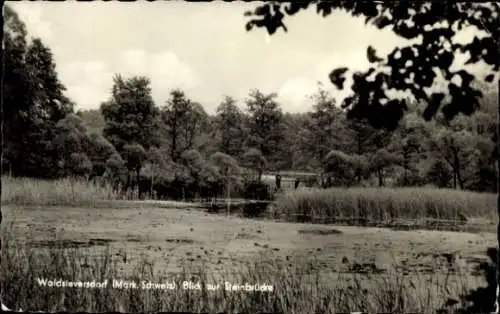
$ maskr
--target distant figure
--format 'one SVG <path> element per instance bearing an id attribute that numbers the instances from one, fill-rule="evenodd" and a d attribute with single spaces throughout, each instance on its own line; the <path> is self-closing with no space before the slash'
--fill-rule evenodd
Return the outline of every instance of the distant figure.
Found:
<path id="1" fill-rule="evenodd" d="M 298 178 L 296 178 L 295 183 L 295 189 L 297 189 L 300 183 L 300 179 Z"/>
<path id="2" fill-rule="evenodd" d="M 279 190 L 280 190 L 281 186 L 281 177 L 278 173 L 275 177 L 276 183 L 276 189 Z"/>

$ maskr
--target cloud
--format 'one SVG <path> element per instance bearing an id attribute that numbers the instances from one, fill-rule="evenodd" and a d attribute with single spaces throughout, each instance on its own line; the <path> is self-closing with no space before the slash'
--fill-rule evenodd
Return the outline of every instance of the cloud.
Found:
<path id="1" fill-rule="evenodd" d="M 139 49 L 133 49 L 122 52 L 119 58 L 121 65 L 122 71 L 124 75 L 132 75 L 147 72 L 147 69 L 145 68 L 146 62 L 146 51 Z"/>
<path id="2" fill-rule="evenodd" d="M 172 51 L 165 51 L 158 53 L 149 53 L 140 49 L 133 49 L 122 52 L 119 58 L 119 64 L 117 68 L 121 74 L 129 76 L 134 75 L 145 75 L 151 79 L 151 85 L 154 99 L 160 105 L 167 100 L 169 91 L 175 88 L 180 88 L 187 92 L 192 89 L 201 85 L 202 80 L 199 74 L 189 65 L 183 61 Z"/>
<path id="3" fill-rule="evenodd" d="M 186 91 L 201 85 L 201 77 L 189 65 L 181 61 L 175 53 L 168 51 L 152 54 L 140 49 L 130 49 L 120 53 L 114 62 L 106 63 L 99 61 L 75 61 L 61 64 L 58 68 L 61 79 L 67 87 L 67 95 L 78 102 L 78 107 L 85 108 L 97 108 L 100 103 L 109 99 L 113 82 L 112 79 L 114 74 L 122 74 L 125 78 L 137 75 L 143 75 L 150 78 L 153 97 L 157 105 L 161 105 L 168 99 L 170 91 L 174 88 L 180 88 Z"/>
<path id="4" fill-rule="evenodd" d="M 283 106 L 286 111 L 291 111 L 298 112 L 307 111 L 310 107 L 308 96 L 312 95 L 316 92 L 318 88 L 317 81 L 309 78 L 303 77 L 297 77 L 286 80 L 278 92 L 279 100 L 283 102 Z"/>
<path id="5" fill-rule="evenodd" d="M 311 108 L 306 96 L 316 91 L 316 81 L 321 81 L 340 102 L 342 97 L 351 93 L 349 86 L 352 81 L 349 74 L 346 82 L 347 90 L 337 92 L 327 78 L 331 70 L 340 66 L 345 66 L 354 71 L 367 70 L 369 66 L 366 56 L 367 45 L 372 45 L 382 58 L 396 46 L 405 46 L 409 42 L 397 36 L 390 30 L 381 31 L 372 26 L 365 26 L 363 19 L 351 17 L 345 12 L 336 11 L 328 19 L 319 18 L 313 10 L 305 11 L 287 22 L 290 33 L 281 32 L 269 37 L 265 30 L 245 31 L 244 25 L 248 18 L 243 16 L 244 10 L 256 7 L 251 4 L 238 3 L 210 5 L 170 2 L 145 5 L 139 3 L 123 5 L 113 2 L 88 5 L 74 3 L 22 2 L 9 3 L 19 14 L 31 34 L 41 37 L 44 43 L 52 50 L 61 80 L 68 88 L 68 94 L 77 104 L 78 108 L 94 108 L 109 98 L 113 73 L 120 73 L 126 76 L 135 75 L 144 75 L 151 78 L 153 97 L 158 105 L 164 105 L 172 88 L 183 88 L 189 97 L 202 103 L 209 112 L 218 105 L 225 94 L 235 97 L 241 105 L 251 89 L 257 88 L 266 93 L 278 92 L 285 111 L 301 111 Z M 130 29 L 131 22 L 144 27 Z M 467 39 L 478 32 L 469 30 Z M 458 64 L 463 58 L 456 56 Z"/>
<path id="6" fill-rule="evenodd" d="M 103 62 L 97 61 L 85 61 L 83 62 L 70 62 L 62 65 L 59 69 L 59 74 L 61 79 L 67 88 L 66 94 L 73 100 L 78 102 L 78 107 L 86 109 L 93 108 L 97 108 L 101 103 L 109 98 L 112 84 L 112 73 Z"/>
<path id="7" fill-rule="evenodd" d="M 100 74 L 106 71 L 106 66 L 103 62 L 97 61 L 87 61 L 83 62 L 71 62 L 66 65 L 60 72 L 64 76 L 66 81 L 71 82 L 77 82 L 82 81 L 84 77 L 87 78 L 91 77 L 93 75 Z M 99 79 L 99 77 L 92 79 Z"/>
<path id="8" fill-rule="evenodd" d="M 52 39 L 53 34 L 52 27 L 52 23 L 43 18 L 43 14 L 44 10 L 41 3 L 36 3 L 30 2 L 29 5 L 17 6 L 16 5 L 15 9 L 18 14 L 20 18 L 27 26 L 28 34 L 34 37 L 39 37 L 44 41 Z"/>

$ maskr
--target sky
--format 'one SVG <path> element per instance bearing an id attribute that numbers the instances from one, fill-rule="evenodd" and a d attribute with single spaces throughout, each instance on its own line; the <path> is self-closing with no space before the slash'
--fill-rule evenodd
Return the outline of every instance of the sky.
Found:
<path id="1" fill-rule="evenodd" d="M 153 97 L 158 106 L 163 106 L 169 97 L 170 91 L 175 88 L 182 88 L 189 98 L 202 104 L 208 113 L 213 114 L 225 95 L 235 98 L 241 108 L 250 90 L 256 88 L 266 93 L 276 92 L 283 110 L 289 112 L 304 112 L 312 109 L 311 101 L 306 97 L 317 91 L 317 82 L 321 82 L 339 99 L 347 95 L 345 91 L 339 92 L 329 83 L 328 74 L 335 67 L 346 66 L 354 70 L 364 70 L 368 68 L 366 49 L 371 44 L 381 56 L 408 42 L 393 34 L 390 30 L 381 31 L 370 25 L 365 26 L 363 19 L 351 17 L 347 13 L 337 12 L 326 18 L 318 16 L 314 9 L 303 12 L 286 20 L 288 32 L 279 31 L 270 37 L 263 28 L 246 33 L 244 11 L 255 8 L 259 3 L 232 2 L 192 3 L 178 1 L 166 2 L 137 2 L 133 3 L 107 2 L 78 3 L 74 2 L 25 2 L 9 3 L 26 25 L 31 36 L 39 37 L 52 50 L 60 79 L 67 89 L 67 95 L 76 102 L 77 109 L 96 109 L 110 97 L 113 75 L 119 73 L 127 77 L 134 75 L 144 75 L 150 78 Z M 464 38 L 475 34 L 468 31 Z"/>

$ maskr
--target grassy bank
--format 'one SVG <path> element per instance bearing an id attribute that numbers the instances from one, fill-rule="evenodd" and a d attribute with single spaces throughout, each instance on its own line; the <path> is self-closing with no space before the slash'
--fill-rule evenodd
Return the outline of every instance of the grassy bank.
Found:
<path id="1" fill-rule="evenodd" d="M 93 207 L 99 200 L 114 200 L 120 198 L 109 185 L 100 186 L 91 182 L 69 178 L 54 180 L 47 180 L 27 178 L 15 178 L 7 176 L 2 176 L 2 189 L 1 198 L 2 205 L 19 205 L 28 206 L 32 205 L 49 206 L 86 206 Z"/>
<path id="2" fill-rule="evenodd" d="M 497 196 L 493 194 L 442 189 L 420 188 L 334 188 L 330 189 L 300 189 L 278 196 L 275 202 L 273 212 L 274 218 L 295 222 L 301 220 L 327 223 L 350 218 L 357 218 L 370 221 L 389 221 L 393 219 L 423 219 L 428 218 L 444 220 L 453 220 L 462 221 L 467 218 L 484 218 L 494 220 L 496 216 L 496 208 Z"/>
<path id="3" fill-rule="evenodd" d="M 12 308 L 28 311 L 42 311 L 97 312 L 106 311 L 139 312 L 177 311 L 196 312 L 271 312 L 294 313 L 333 313 L 354 311 L 407 313 L 411 312 L 432 313 L 441 308 L 450 298 L 457 299 L 471 288 L 471 283 L 464 276 L 452 281 L 442 275 L 406 277 L 395 271 L 382 275 L 340 275 L 334 280 L 315 270 L 314 261 L 297 259 L 288 262 L 270 261 L 263 255 L 250 259 L 244 267 L 216 278 L 214 274 L 207 273 L 204 267 L 192 268 L 187 264 L 183 272 L 176 274 L 158 273 L 154 265 L 146 259 L 139 261 L 133 273 L 125 277 L 119 275 L 117 264 L 109 250 L 101 256 L 86 254 L 81 250 L 31 249 L 7 237 L 4 241 L 0 271 L 1 298 L 5 304 Z M 171 290 L 123 289 L 111 288 L 111 283 L 105 289 L 42 287 L 37 282 L 37 278 L 73 281 L 91 281 L 102 282 L 114 279 L 134 281 L 140 285 L 141 280 L 156 283 L 175 280 L 177 288 Z M 265 284 L 274 287 L 272 292 L 225 291 L 224 281 L 234 283 Z M 202 290 L 185 290 L 181 288 L 184 281 L 201 282 Z M 218 291 L 207 291 L 206 283 L 223 285 Z"/>
<path id="4" fill-rule="evenodd" d="M 492 194 L 442 189 L 420 188 L 334 188 L 332 189 L 304 189 L 292 190 L 278 196 L 273 205 L 273 218 L 293 222 L 300 222 L 309 221 L 321 223 L 330 223 L 355 218 L 360 220 L 357 224 L 367 221 L 389 221 L 395 219 L 431 219 L 463 221 L 467 218 L 482 218 L 494 221 L 496 217 L 496 195 Z M 98 185 L 91 182 L 73 179 L 45 180 L 21 178 L 14 178 L 2 176 L 2 205 L 13 205 L 30 206 L 34 205 L 49 206 L 76 206 L 95 207 L 101 200 L 116 200 L 121 197 L 108 185 Z"/>

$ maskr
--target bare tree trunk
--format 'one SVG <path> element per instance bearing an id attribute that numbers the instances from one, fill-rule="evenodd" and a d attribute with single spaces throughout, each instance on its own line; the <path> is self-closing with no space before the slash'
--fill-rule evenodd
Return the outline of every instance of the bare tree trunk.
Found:
<path id="1" fill-rule="evenodd" d="M 454 165 L 456 175 L 455 182 L 455 189 L 457 189 L 457 184 L 460 189 L 463 190 L 463 181 L 461 175 L 461 166 L 457 151 L 456 153 L 455 151 L 454 154 Z"/>
<path id="2" fill-rule="evenodd" d="M 357 166 L 356 173 L 356 179 L 357 185 L 361 185 L 362 178 L 361 175 L 362 175 L 361 173 L 361 169 L 358 167 Z"/>
<path id="3" fill-rule="evenodd" d="M 125 190 L 125 196 L 127 200 L 130 199 L 130 191 L 132 183 L 131 182 L 131 172 L 129 169 L 127 172 L 127 177 L 126 186 L 124 190 Z"/>
<path id="4" fill-rule="evenodd" d="M 150 194 L 150 198 L 153 199 L 154 199 L 153 196 L 153 188 L 154 180 L 154 176 L 152 173 L 151 179 Z"/>
<path id="5" fill-rule="evenodd" d="M 229 217 L 230 214 L 230 207 L 231 203 L 230 192 L 230 182 L 228 182 L 226 187 L 227 189 L 226 195 L 227 199 L 227 213 Z"/>
<path id="6" fill-rule="evenodd" d="M 384 185 L 383 178 L 382 170 L 378 169 L 380 170 L 377 170 L 378 178 L 379 187 L 382 187 Z"/>
<path id="7" fill-rule="evenodd" d="M 464 190 L 464 184 L 461 174 L 460 169 L 457 173 L 457 178 L 459 186 L 461 190 Z"/>
<path id="8" fill-rule="evenodd" d="M 457 189 L 457 171 L 455 167 L 453 170 L 453 189 Z"/>
<path id="9" fill-rule="evenodd" d="M 136 171 L 136 181 L 137 189 L 138 195 L 137 193 L 137 197 L 140 201 L 141 196 L 139 182 L 140 172 L 140 168 L 137 168 Z"/>
<path id="10" fill-rule="evenodd" d="M 404 186 L 408 186 L 408 176 L 409 160 L 408 161 L 409 157 L 408 155 L 405 151 L 404 156 Z"/>
<path id="11" fill-rule="evenodd" d="M 170 154 L 171 152 L 171 158 L 173 162 L 176 162 L 177 160 L 176 156 L 177 146 L 176 139 L 177 141 L 177 120 L 178 119 L 174 118 L 171 135 L 172 140 L 171 143 L 171 149 Z"/>

